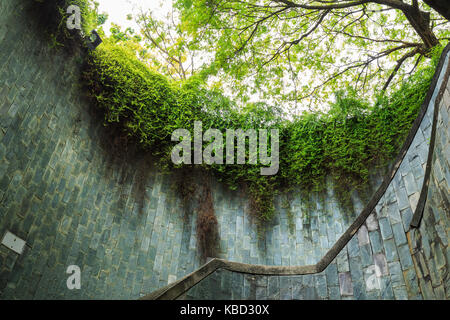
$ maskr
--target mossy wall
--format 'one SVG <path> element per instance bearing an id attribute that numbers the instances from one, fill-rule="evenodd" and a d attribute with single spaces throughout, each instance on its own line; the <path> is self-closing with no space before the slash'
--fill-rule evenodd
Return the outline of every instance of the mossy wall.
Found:
<path id="1" fill-rule="evenodd" d="M 449 164 L 450 158 L 450 131 L 449 122 L 450 100 L 450 84 L 447 82 L 447 87 L 442 90 L 438 107 L 435 143 L 431 164 L 431 171 L 426 201 L 421 222 L 419 228 L 411 230 L 409 234 L 412 255 L 419 279 L 419 284 L 425 299 L 450 299 L 450 278 L 449 267 L 450 257 L 449 242 L 450 200 L 450 168 Z"/>
<path id="2" fill-rule="evenodd" d="M 197 246 L 195 204 L 192 215 L 186 216 L 182 198 L 177 191 L 175 175 L 162 175 L 150 156 L 131 149 L 123 154 L 114 153 L 114 140 L 103 125 L 103 116 L 98 114 L 86 96 L 80 84 L 82 52 L 55 49 L 45 39 L 38 20 L 30 18 L 28 2 L 16 0 L 1 0 L 0 8 L 0 236 L 9 230 L 28 242 L 25 251 L 21 256 L 0 245 L 0 298 L 137 298 L 192 272 L 203 262 Z M 351 193 L 351 205 L 346 208 L 340 207 L 331 187 L 326 194 L 310 195 L 308 200 L 294 192 L 287 204 L 285 194 L 276 199 L 276 218 L 261 231 L 248 213 L 248 200 L 242 190 L 232 191 L 213 179 L 211 191 L 219 228 L 218 257 L 241 262 L 272 265 L 303 265 L 316 263 L 347 228 L 363 207 L 367 198 Z M 414 170 L 418 185 L 423 174 L 421 170 L 426 160 L 426 140 L 430 133 L 424 130 L 422 140 L 415 146 L 417 155 L 411 160 L 410 170 Z M 80 265 L 82 277 L 82 290 L 69 290 L 66 285 L 68 265 Z M 373 172 L 371 181 L 372 191 L 381 183 L 382 172 Z M 418 190 L 405 194 L 407 201 L 414 201 Z M 408 212 L 401 214 L 407 219 Z"/>
<path id="3" fill-rule="evenodd" d="M 282 275 L 285 271 L 274 272 L 270 275 L 258 275 L 233 271 L 232 266 L 225 264 L 189 289 L 175 286 L 164 294 L 180 299 L 295 299 L 303 300 L 320 299 L 371 300 L 375 299 L 392 300 L 433 299 L 448 300 L 450 296 L 449 287 L 449 274 L 448 225 L 450 217 L 449 200 L 449 137 L 450 83 L 448 79 L 450 72 L 450 54 L 447 49 L 445 56 L 441 57 L 442 69 L 436 76 L 436 86 L 431 93 L 430 103 L 411 144 L 405 153 L 400 165 L 374 210 L 360 227 L 352 231 L 352 237 L 323 271 L 314 274 Z M 419 228 L 411 228 L 413 214 L 419 206 L 419 191 L 423 186 L 423 178 L 427 152 L 422 146 L 429 144 L 434 118 L 437 114 L 435 130 L 435 144 L 431 154 L 431 172 L 423 216 Z M 193 273 L 191 278 L 200 277 L 202 273 Z"/>

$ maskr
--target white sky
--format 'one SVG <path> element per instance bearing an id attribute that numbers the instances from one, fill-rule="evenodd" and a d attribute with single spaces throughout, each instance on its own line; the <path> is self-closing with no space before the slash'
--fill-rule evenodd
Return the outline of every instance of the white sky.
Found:
<path id="1" fill-rule="evenodd" d="M 127 14 L 132 14 L 138 12 L 141 7 L 145 11 L 150 9 L 158 15 L 166 15 L 170 10 L 172 1 L 165 0 L 96 0 L 99 4 L 99 13 L 105 12 L 108 13 L 108 19 L 103 28 L 106 34 L 110 34 L 109 30 L 112 22 L 122 26 L 122 31 L 128 27 L 132 27 L 135 31 L 138 31 L 138 25 L 133 21 L 127 20 Z"/>

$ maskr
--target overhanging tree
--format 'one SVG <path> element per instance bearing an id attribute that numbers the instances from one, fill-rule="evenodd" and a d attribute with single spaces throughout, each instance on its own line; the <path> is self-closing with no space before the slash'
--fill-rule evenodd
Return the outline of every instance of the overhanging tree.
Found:
<path id="1" fill-rule="evenodd" d="M 229 81 L 235 95 L 245 101 L 256 95 L 263 99 L 292 102 L 303 100 L 311 104 L 329 98 L 331 93 L 344 86 L 352 86 L 360 92 L 367 92 L 371 89 L 385 90 L 396 81 L 413 72 L 418 65 L 431 56 L 432 49 L 449 39 L 448 21 L 430 8 L 427 4 L 421 1 L 381 0 L 325 0 L 319 1 L 297 0 L 177 0 L 176 6 L 181 12 L 181 28 L 192 36 L 197 46 L 201 43 L 204 51 L 214 52 L 216 58 L 208 67 L 209 72 Z M 305 76 L 310 81 L 304 82 Z"/>

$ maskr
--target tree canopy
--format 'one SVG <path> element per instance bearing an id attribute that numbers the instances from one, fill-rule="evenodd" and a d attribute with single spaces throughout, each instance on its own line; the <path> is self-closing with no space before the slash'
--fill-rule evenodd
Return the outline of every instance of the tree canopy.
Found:
<path id="1" fill-rule="evenodd" d="M 192 52 L 196 51 L 198 55 L 211 57 L 197 70 L 191 70 L 191 74 L 197 72 L 208 78 L 211 86 L 219 87 L 243 104 L 253 99 L 283 104 L 286 110 L 290 106 L 294 112 L 299 105 L 313 110 L 331 100 L 336 89 L 350 86 L 361 94 L 374 95 L 396 85 L 406 76 L 412 74 L 421 63 L 427 63 L 432 48 L 449 38 L 448 21 L 422 1 L 378 0 L 309 1 L 304 0 L 175 0 L 176 20 L 171 16 L 177 39 L 169 38 L 170 33 L 160 28 L 150 14 L 141 14 L 140 19 L 144 36 L 157 46 L 167 43 L 175 50 L 170 55 L 169 62 L 176 64 L 180 70 L 185 60 L 193 61 Z"/>

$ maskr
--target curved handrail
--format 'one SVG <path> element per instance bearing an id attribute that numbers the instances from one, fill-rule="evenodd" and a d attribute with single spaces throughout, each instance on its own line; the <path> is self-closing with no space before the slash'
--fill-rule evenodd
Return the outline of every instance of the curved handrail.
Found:
<path id="1" fill-rule="evenodd" d="M 427 166 L 419 201 L 413 216 L 411 227 L 418 227 L 422 215 L 427 193 L 431 166 L 431 158 L 434 148 L 434 143 L 436 131 L 437 115 L 437 106 L 442 96 L 442 87 L 437 95 L 435 95 L 435 90 L 438 83 L 450 49 L 450 42 L 444 49 L 440 59 L 425 99 L 408 135 L 395 160 L 390 173 L 385 176 L 382 183 L 356 219 L 347 229 L 319 262 L 313 265 L 299 266 L 270 266 L 249 264 L 229 261 L 222 259 L 214 258 L 196 270 L 182 278 L 141 298 L 145 300 L 163 299 L 165 300 L 177 298 L 215 271 L 220 268 L 235 272 L 242 273 L 260 275 L 300 275 L 320 273 L 334 260 L 339 253 L 351 239 L 372 212 L 379 201 L 384 194 L 398 170 L 419 128 L 433 97 L 435 98 L 433 124 L 427 162 Z M 450 70 L 447 70 L 443 78 L 448 78 Z"/>

